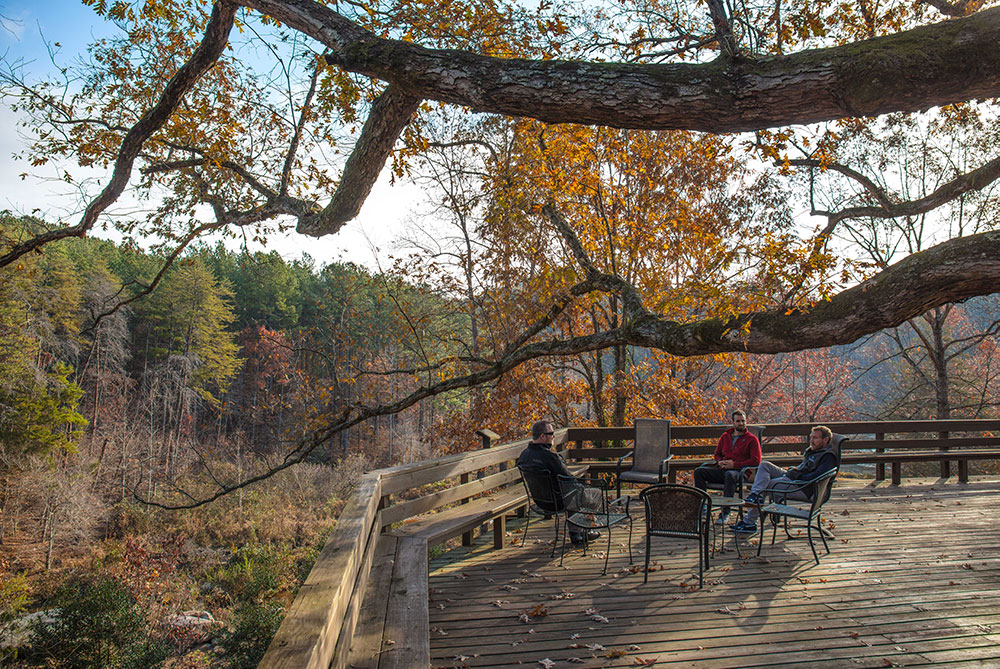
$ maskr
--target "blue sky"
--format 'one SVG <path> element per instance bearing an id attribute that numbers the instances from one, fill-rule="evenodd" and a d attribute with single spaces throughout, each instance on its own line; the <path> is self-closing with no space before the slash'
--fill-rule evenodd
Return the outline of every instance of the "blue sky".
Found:
<path id="1" fill-rule="evenodd" d="M 3 17 L 0 29 L 0 55 L 10 65 L 22 63 L 27 79 L 36 79 L 54 71 L 49 56 L 49 47 L 56 51 L 56 63 L 68 65 L 85 52 L 87 45 L 97 38 L 113 34 L 117 29 L 78 0 L 0 0 L 0 13 Z M 378 256 L 384 260 L 393 240 L 403 228 L 416 202 L 421 199 L 420 189 L 411 184 L 389 185 L 389 175 L 384 172 L 358 217 L 337 234 L 317 240 L 291 233 L 268 245 L 290 259 L 306 251 L 320 262 L 343 259 L 370 266 L 375 266 L 374 246 L 380 249 Z M 17 127 L 17 117 L 5 102 L 0 107 L 0 207 L 21 214 L 35 213 L 47 220 L 74 223 L 82 210 L 79 192 L 59 182 L 59 165 L 49 165 L 34 171 L 33 177 L 23 180 L 18 175 L 31 169 L 24 162 L 12 160 L 12 155 L 20 150 L 24 141 Z M 126 216 L 130 210 L 130 205 L 123 203 L 118 210 Z M 103 183 L 106 174 L 94 174 L 96 183 Z M 99 191 L 91 187 L 87 194 L 92 197 Z"/>

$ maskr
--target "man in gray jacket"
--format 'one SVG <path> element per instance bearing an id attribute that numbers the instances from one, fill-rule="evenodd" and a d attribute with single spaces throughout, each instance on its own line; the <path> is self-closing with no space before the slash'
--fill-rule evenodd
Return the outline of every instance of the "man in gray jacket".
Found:
<path id="1" fill-rule="evenodd" d="M 832 432 L 830 428 L 825 426 L 817 426 L 811 429 L 810 446 L 805 450 L 801 463 L 785 471 L 770 462 L 764 461 L 758 466 L 753 485 L 744 503 L 750 507 L 742 520 L 731 527 L 736 533 L 755 533 L 757 529 L 758 506 L 763 502 L 761 492 L 766 489 L 779 490 L 800 486 L 803 482 L 810 481 L 839 465 L 838 457 L 831 444 Z M 807 489 L 789 494 L 788 499 L 808 500 Z"/>

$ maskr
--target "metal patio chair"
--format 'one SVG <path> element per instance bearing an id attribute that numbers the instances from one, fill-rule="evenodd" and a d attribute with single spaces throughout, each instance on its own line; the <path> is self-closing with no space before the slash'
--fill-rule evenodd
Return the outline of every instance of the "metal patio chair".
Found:
<path id="1" fill-rule="evenodd" d="M 739 472 L 739 482 L 737 486 L 736 496 L 742 498 L 743 496 L 743 486 L 746 479 L 746 472 L 755 469 L 755 465 L 742 468 Z M 754 434 L 760 443 L 763 443 L 763 435 L 765 430 L 765 426 L 759 425 L 748 425 L 747 430 Z M 724 483 L 706 482 L 706 488 L 710 490 L 724 491 Z"/>
<path id="2" fill-rule="evenodd" d="M 712 502 L 709 494 L 692 486 L 673 484 L 659 484 L 645 488 L 640 494 L 640 499 L 644 502 L 646 518 L 646 553 L 644 575 L 644 583 L 648 582 L 651 537 L 696 539 L 699 547 L 699 587 L 703 586 L 703 572 L 709 565 L 709 538 Z"/>
<path id="3" fill-rule="evenodd" d="M 778 521 L 783 521 L 786 534 L 790 539 L 794 539 L 789 530 L 789 520 L 805 520 L 808 540 L 817 564 L 820 560 L 813 541 L 812 530 L 816 529 L 822 541 L 827 554 L 831 553 L 821 524 L 821 509 L 830 497 L 833 482 L 838 470 L 834 468 L 825 472 L 815 479 L 792 486 L 785 484 L 779 489 L 765 489 L 762 493 L 770 496 L 773 501 L 760 507 L 761 519 L 770 516 L 773 528 L 771 545 L 775 543 Z M 761 522 L 757 555 L 759 556 L 762 548 L 765 522 Z M 809 508 L 786 504 L 789 500 L 810 501 Z"/>
<path id="4" fill-rule="evenodd" d="M 664 482 L 669 474 L 669 462 L 672 458 L 670 453 L 671 441 L 669 420 L 661 419 L 636 419 L 634 425 L 634 449 L 618 459 L 616 468 L 617 496 L 621 497 L 621 482 L 652 484 Z M 623 465 L 627 459 L 633 460 L 631 469 L 623 471 Z"/>
<path id="5" fill-rule="evenodd" d="M 550 557 L 554 556 L 556 550 L 559 545 L 559 528 L 560 516 L 564 516 L 566 512 L 563 504 L 562 497 L 550 472 L 545 469 L 538 469 L 519 465 L 518 468 L 528 497 L 530 501 L 522 541 L 522 547 L 526 544 L 532 511 L 546 519 L 554 517 L 555 537 Z"/>
<path id="6" fill-rule="evenodd" d="M 563 533 L 563 548 L 560 560 L 560 566 L 564 558 L 566 538 L 569 532 L 568 525 L 572 524 L 582 530 L 584 537 L 584 556 L 590 541 L 586 537 L 588 531 L 603 529 L 607 531 L 608 544 L 603 573 L 607 573 L 607 567 L 611 549 L 611 528 L 627 521 L 629 529 L 628 542 L 630 565 L 633 561 L 631 548 L 632 532 L 632 519 L 628 512 L 628 499 L 619 498 L 611 502 L 608 497 L 609 490 L 604 480 L 597 478 L 590 479 L 559 475 L 558 480 L 565 510 L 565 521 L 567 525 Z M 625 503 L 625 509 L 621 509 L 621 502 Z"/>

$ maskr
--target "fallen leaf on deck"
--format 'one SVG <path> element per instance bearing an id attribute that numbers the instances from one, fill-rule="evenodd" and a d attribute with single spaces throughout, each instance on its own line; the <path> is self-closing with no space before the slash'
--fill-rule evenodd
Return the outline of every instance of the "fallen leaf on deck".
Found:
<path id="1" fill-rule="evenodd" d="M 545 669 L 550 669 L 555 666 L 555 662 L 547 658 L 541 660 L 539 659 L 538 664 Z"/>
<path id="2" fill-rule="evenodd" d="M 509 591 L 515 591 L 519 589 L 518 587 L 508 584 L 501 586 L 500 590 Z"/>
<path id="3" fill-rule="evenodd" d="M 548 615 L 547 607 L 543 604 L 539 604 L 526 611 L 527 615 L 531 617 L 543 617 Z"/>
<path id="4" fill-rule="evenodd" d="M 530 619 L 526 613 L 522 613 L 518 616 L 518 620 L 522 623 L 526 624 L 530 623 Z"/>
<path id="5" fill-rule="evenodd" d="M 717 612 L 728 615 L 737 615 L 737 612 L 731 609 L 727 606 L 724 606 L 716 610 Z"/>
<path id="6" fill-rule="evenodd" d="M 568 659 L 567 657 L 567 662 L 574 663 L 585 663 L 585 660 L 582 659 L 577 657 L 569 657 Z"/>
<path id="7" fill-rule="evenodd" d="M 622 657 L 628 654 L 625 650 L 619 649 L 611 649 L 604 655 L 611 659 Z"/>
<path id="8" fill-rule="evenodd" d="M 495 606 L 499 608 L 503 608 L 503 604 L 509 603 L 509 600 L 495 600 L 491 603 Z"/>
<path id="9" fill-rule="evenodd" d="M 598 614 L 595 614 L 589 617 L 596 622 L 605 623 L 605 624 L 609 623 L 609 619 L 603 616 Z"/>
<path id="10" fill-rule="evenodd" d="M 572 639 L 576 639 L 580 637 L 579 633 L 574 633 L 568 638 Z"/>
<path id="11" fill-rule="evenodd" d="M 554 595 L 550 595 L 550 599 L 555 600 L 571 599 L 576 596 L 573 592 L 562 591 L 561 593 Z"/>
<path id="12" fill-rule="evenodd" d="M 588 650 L 595 651 L 600 651 L 605 650 L 604 646 L 598 643 L 592 644 L 586 644 L 585 646 Z"/>
<path id="13" fill-rule="evenodd" d="M 655 665 L 658 659 L 659 658 L 650 658 L 646 659 L 642 658 L 634 658 L 633 664 L 637 666 L 646 666 L 646 667 Z"/>
<path id="14" fill-rule="evenodd" d="M 638 651 L 641 649 L 640 646 L 636 645 L 637 644 L 632 644 L 627 647 L 628 652 L 629 651 Z"/>

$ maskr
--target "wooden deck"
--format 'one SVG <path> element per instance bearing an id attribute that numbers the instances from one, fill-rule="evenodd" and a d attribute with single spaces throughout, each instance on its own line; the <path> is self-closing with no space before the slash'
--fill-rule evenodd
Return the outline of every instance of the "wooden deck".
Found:
<path id="1" fill-rule="evenodd" d="M 552 538 L 552 523 L 532 522 L 528 544 L 494 551 L 488 534 L 469 548 L 458 548 L 433 558 L 430 565 L 430 648 L 433 667 L 504 667 L 508 666 L 595 667 L 628 666 L 769 667 L 807 664 L 812 667 L 957 666 L 1000 667 L 1000 534 L 997 530 L 1000 481 L 976 481 L 969 483 L 918 481 L 899 487 L 839 480 L 825 518 L 834 524 L 831 552 L 816 567 L 806 541 L 786 541 L 780 531 L 775 546 L 765 545 L 761 558 L 740 558 L 732 551 L 716 554 L 702 590 L 697 589 L 697 549 L 693 542 L 653 540 L 655 567 L 646 586 L 642 583 L 643 519 L 633 508 L 635 572 L 628 569 L 627 530 L 616 528 L 608 575 L 601 575 L 604 544 L 599 540 L 586 557 L 579 551 L 568 554 L 562 569 L 544 542 Z M 520 524 L 508 529 L 518 537 Z"/>

